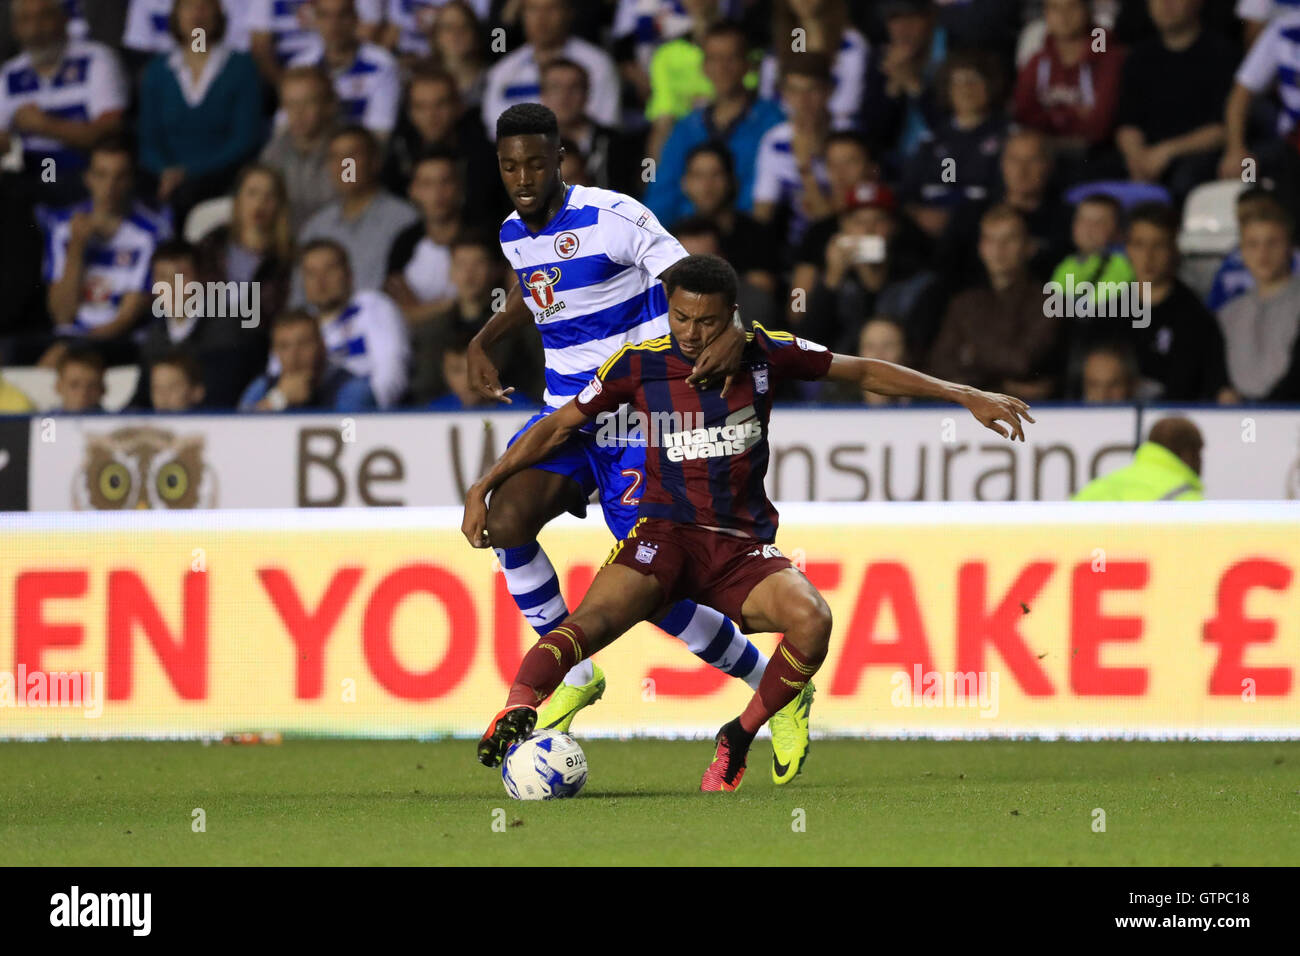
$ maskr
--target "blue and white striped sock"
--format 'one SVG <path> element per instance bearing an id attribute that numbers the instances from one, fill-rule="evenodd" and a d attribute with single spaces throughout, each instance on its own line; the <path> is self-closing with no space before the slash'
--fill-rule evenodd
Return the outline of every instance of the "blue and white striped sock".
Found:
<path id="1" fill-rule="evenodd" d="M 558 577 L 549 559 L 537 541 L 520 547 L 494 549 L 507 583 L 507 588 L 526 620 L 540 636 L 544 636 L 565 620 L 569 612 L 562 596 Z M 594 676 L 589 658 L 577 664 L 564 678 L 564 682 L 574 686 L 590 683 Z"/>
<path id="2" fill-rule="evenodd" d="M 661 629 L 683 641 L 689 650 L 705 662 L 734 677 L 744 680 L 752 689 L 757 690 L 768 660 L 739 630 L 732 621 L 716 610 L 684 599 L 675 604 L 658 624 Z"/>

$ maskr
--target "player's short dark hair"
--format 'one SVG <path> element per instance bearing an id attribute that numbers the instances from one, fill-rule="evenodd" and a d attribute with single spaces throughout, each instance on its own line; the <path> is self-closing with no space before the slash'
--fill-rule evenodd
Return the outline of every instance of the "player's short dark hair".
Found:
<path id="1" fill-rule="evenodd" d="M 59 358 L 56 364 L 57 375 L 61 376 L 69 365 L 82 365 L 90 368 L 102 375 L 106 367 L 106 363 L 102 354 L 92 346 L 80 344 L 73 344 L 68 347 Z"/>
<path id="2" fill-rule="evenodd" d="M 183 348 L 172 348 L 151 362 L 150 371 L 160 366 L 171 366 L 177 368 L 185 377 L 188 383 L 192 386 L 203 384 L 203 377 L 202 368 L 194 354 Z"/>
<path id="3" fill-rule="evenodd" d="M 1177 214 L 1171 206 L 1165 203 L 1157 201 L 1142 202 L 1131 209 L 1128 216 L 1130 230 L 1136 225 L 1141 223 L 1157 227 L 1163 231 L 1172 239 L 1177 234 L 1179 227 L 1179 222 Z"/>
<path id="4" fill-rule="evenodd" d="M 719 295 L 724 299 L 728 307 L 736 302 L 738 279 L 735 270 L 725 259 L 715 255 L 691 255 L 673 265 L 664 280 L 667 296 L 671 297 L 676 290 L 680 289 L 700 295 Z"/>
<path id="5" fill-rule="evenodd" d="M 496 127 L 496 140 L 498 145 L 502 139 L 515 136 L 539 135 L 545 137 L 549 144 L 557 145 L 560 137 L 558 121 L 553 111 L 540 103 L 530 102 L 512 105 L 498 117 Z"/>

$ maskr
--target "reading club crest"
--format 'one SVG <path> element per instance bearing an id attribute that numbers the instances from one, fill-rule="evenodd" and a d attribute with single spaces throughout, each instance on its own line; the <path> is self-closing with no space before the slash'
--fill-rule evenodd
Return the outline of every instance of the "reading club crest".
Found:
<path id="1" fill-rule="evenodd" d="M 553 267 L 548 270 L 537 269 L 526 278 L 524 284 L 529 291 L 535 303 L 542 309 L 549 308 L 555 302 L 553 288 L 560 279 L 561 273 L 558 268 Z"/>
<path id="2" fill-rule="evenodd" d="M 571 232 L 565 232 L 556 237 L 554 244 L 555 251 L 558 256 L 563 259 L 570 259 L 575 255 L 579 247 L 579 240 L 575 233 Z"/>

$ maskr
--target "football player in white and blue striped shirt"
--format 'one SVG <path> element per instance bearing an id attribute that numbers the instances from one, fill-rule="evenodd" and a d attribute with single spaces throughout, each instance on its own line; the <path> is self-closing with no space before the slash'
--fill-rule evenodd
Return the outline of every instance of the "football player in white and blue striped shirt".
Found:
<path id="1" fill-rule="evenodd" d="M 516 209 L 500 227 L 501 247 L 517 277 L 505 310 L 492 318 L 471 346 L 471 382 L 483 393 L 506 399 L 484 350 L 521 320 L 535 319 L 545 352 L 545 407 L 523 430 L 565 404 L 587 386 L 599 367 L 624 345 L 664 335 L 668 330 L 666 297 L 659 277 L 687 254 L 641 203 L 618 192 L 563 183 L 558 172 L 563 156 L 555 114 L 538 103 L 510 106 L 496 125 L 498 159 L 503 183 Z M 607 527 L 622 541 L 636 522 L 638 497 L 644 480 L 645 444 L 603 441 L 590 431 L 561 446 L 545 462 L 506 481 L 490 499 L 486 533 L 502 566 L 508 589 L 528 621 L 543 636 L 569 613 L 553 566 L 535 538 L 543 526 L 565 510 L 584 515 L 587 499 L 598 489 Z M 685 600 L 673 606 L 658 623 L 704 661 L 757 687 L 767 660 L 720 612 Z M 538 726 L 566 730 L 576 712 L 604 693 L 605 677 L 589 660 L 577 665 L 539 713 Z M 696 382 L 720 368 L 735 368 L 746 337 L 738 321 L 733 334 L 723 333 L 709 363 L 697 363 Z M 518 295 L 527 309 L 517 309 Z"/>
<path id="2" fill-rule="evenodd" d="M 343 123 L 363 126 L 385 139 L 396 125 L 401 97 L 401 77 L 396 61 L 388 51 L 376 44 L 359 42 L 357 31 L 358 24 L 354 0 L 314 0 L 314 18 L 318 31 L 288 63 L 293 67 L 305 66 L 322 68 L 331 76 L 341 108 Z"/>
<path id="3" fill-rule="evenodd" d="M 86 40 L 68 39 L 65 11 L 59 0 L 16 0 L 13 10 L 14 33 L 24 52 L 0 66 L 0 154 L 8 151 L 10 137 L 21 137 L 25 169 L 39 185 L 43 173 L 54 172 L 54 187 L 75 184 L 86 166 L 85 151 L 99 138 L 119 131 L 127 101 L 127 85 L 115 54 L 104 45 Z M 58 202 L 61 193 L 68 202 L 78 194 L 51 187 L 43 201 Z"/>

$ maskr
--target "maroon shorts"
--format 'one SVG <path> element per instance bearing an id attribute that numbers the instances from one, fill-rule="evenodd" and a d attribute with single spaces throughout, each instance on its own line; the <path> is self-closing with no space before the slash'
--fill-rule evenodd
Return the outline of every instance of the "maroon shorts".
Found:
<path id="1" fill-rule="evenodd" d="M 793 566 L 772 544 L 660 519 L 641 518 L 626 538 L 617 544 L 604 564 L 619 564 L 645 575 L 653 576 L 660 584 L 667 602 L 689 599 L 717 610 L 739 624 L 746 634 L 755 631 L 743 619 L 741 608 L 752 590 L 767 576 Z"/>

